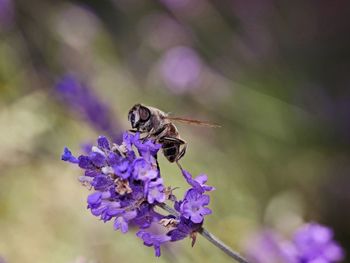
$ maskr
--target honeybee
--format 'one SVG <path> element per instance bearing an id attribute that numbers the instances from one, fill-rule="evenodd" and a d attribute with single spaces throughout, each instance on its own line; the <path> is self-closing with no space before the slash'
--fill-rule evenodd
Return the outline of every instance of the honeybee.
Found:
<path id="1" fill-rule="evenodd" d="M 220 127 L 220 126 L 201 121 L 177 117 L 171 117 L 164 112 L 156 108 L 139 104 L 135 104 L 130 110 L 128 114 L 128 119 L 130 122 L 133 129 L 129 131 L 136 132 L 145 133 L 147 134 L 145 138 L 153 138 L 162 145 L 162 150 L 164 155 L 169 162 L 179 161 L 183 157 L 186 152 L 187 146 L 187 142 L 180 138 L 179 132 L 176 127 L 172 122 L 175 121 L 190 124 L 212 127 Z"/>

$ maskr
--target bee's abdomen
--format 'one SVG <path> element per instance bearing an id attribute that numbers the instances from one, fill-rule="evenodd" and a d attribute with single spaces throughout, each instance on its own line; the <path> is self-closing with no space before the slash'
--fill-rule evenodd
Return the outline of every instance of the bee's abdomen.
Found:
<path id="1" fill-rule="evenodd" d="M 167 161 L 174 162 L 179 153 L 179 145 L 174 143 L 164 143 L 162 146 L 164 156 L 169 160 Z"/>

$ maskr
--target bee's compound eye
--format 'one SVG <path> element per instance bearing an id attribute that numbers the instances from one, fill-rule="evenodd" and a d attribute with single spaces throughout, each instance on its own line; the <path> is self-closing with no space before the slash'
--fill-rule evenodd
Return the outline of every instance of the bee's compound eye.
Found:
<path id="1" fill-rule="evenodd" d="M 143 121 L 147 121 L 150 117 L 151 113 L 150 114 L 150 110 L 145 107 L 140 107 L 139 110 L 140 119 Z"/>

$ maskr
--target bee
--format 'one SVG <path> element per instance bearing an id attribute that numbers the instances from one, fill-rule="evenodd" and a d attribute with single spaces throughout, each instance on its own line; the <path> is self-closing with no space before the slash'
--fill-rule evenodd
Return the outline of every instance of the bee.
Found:
<path id="1" fill-rule="evenodd" d="M 130 110 L 128 114 L 128 119 L 131 124 L 132 128 L 131 132 L 136 132 L 145 133 L 146 135 L 144 139 L 149 138 L 154 138 L 156 142 L 161 144 L 163 153 L 167 160 L 172 163 L 176 161 L 177 162 L 185 155 L 187 147 L 187 142 L 180 138 L 179 132 L 173 122 L 174 121 L 190 124 L 212 127 L 220 127 L 220 126 L 201 121 L 177 117 L 172 117 L 160 110 L 154 107 L 147 106 L 140 104 L 135 104 Z"/>

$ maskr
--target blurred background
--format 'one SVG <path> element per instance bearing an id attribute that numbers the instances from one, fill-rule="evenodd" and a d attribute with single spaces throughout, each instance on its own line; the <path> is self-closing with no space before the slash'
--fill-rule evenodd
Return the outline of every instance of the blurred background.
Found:
<path id="1" fill-rule="evenodd" d="M 188 152 L 182 160 L 183 166 L 195 175 L 206 173 L 216 190 L 211 193 L 211 208 L 214 213 L 206 218 L 205 226 L 229 245 L 242 252 L 247 238 L 262 227 L 271 227 L 287 235 L 304 221 L 316 221 L 334 228 L 336 238 L 347 251 L 350 245 L 350 2 L 345 0 L 326 1 L 222 0 L 106 0 L 102 1 L 86 0 L 0 0 L 0 262 L 80 262 L 230 262 L 229 258 L 200 236 L 194 248 L 190 248 L 190 240 L 186 239 L 165 249 L 161 258 L 155 259 L 152 249 L 145 247 L 132 231 L 125 235 L 114 231 L 111 223 L 103 224 L 86 209 L 87 189 L 80 186 L 77 180 L 81 170 L 59 160 L 63 147 L 67 146 L 79 154 L 83 145 L 92 142 L 102 133 L 118 141 L 122 131 L 129 128 L 127 112 L 136 103 L 152 105 L 172 114 L 221 124 L 223 128 L 213 129 L 178 125 L 182 137 L 189 142 Z M 159 157 L 166 185 L 181 187 L 176 193 L 181 196 L 187 187 L 176 166 Z"/>

